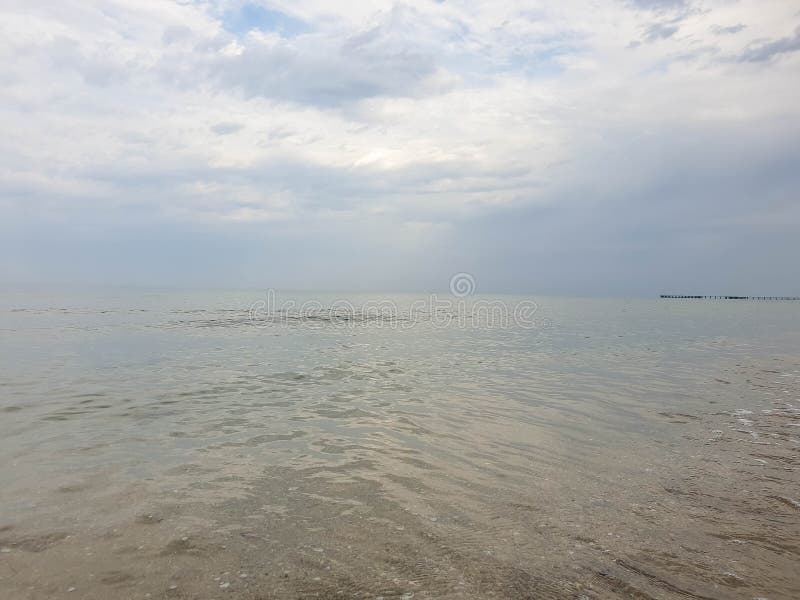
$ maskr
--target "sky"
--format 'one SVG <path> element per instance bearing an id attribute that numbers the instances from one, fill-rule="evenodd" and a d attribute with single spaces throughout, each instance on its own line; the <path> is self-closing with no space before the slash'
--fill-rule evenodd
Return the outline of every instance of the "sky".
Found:
<path id="1" fill-rule="evenodd" d="M 482 293 L 644 296 L 662 293 L 800 294 L 800 4 L 795 0 L 444 1 L 325 0 L 3 0 L 0 15 L 0 281 L 96 284 L 376 291 L 434 291 L 447 288 L 452 273 L 471 273 Z"/>

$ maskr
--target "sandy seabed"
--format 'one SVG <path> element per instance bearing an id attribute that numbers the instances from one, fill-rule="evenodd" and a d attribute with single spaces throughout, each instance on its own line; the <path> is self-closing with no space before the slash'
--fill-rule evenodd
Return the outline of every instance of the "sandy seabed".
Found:
<path id="1" fill-rule="evenodd" d="M 472 425 L 466 420 L 451 431 L 437 430 L 434 424 L 402 416 L 391 423 L 400 437 L 364 436 L 363 442 L 317 434 L 318 455 L 288 452 L 304 435 L 300 428 L 194 453 L 198 460 L 166 468 L 160 476 L 141 476 L 100 463 L 90 471 L 63 472 L 43 486 L 35 472 L 27 474 L 30 494 L 6 490 L 0 520 L 0 598 L 11 600 L 68 599 L 131 599 L 410 598 L 745 599 L 793 600 L 800 595 L 800 361 L 776 359 L 757 365 L 734 365 L 709 377 L 707 396 L 688 410 L 651 411 L 647 416 L 660 434 L 646 444 L 633 437 L 629 446 L 599 444 L 580 453 L 563 452 L 561 446 L 583 432 L 565 427 L 548 435 L 533 432 L 522 422 Z M 416 448 L 411 441 L 421 435 L 442 453 Z M 464 440 L 475 440 L 472 450 L 455 457 L 447 448 L 463 447 Z M 356 428 L 364 415 L 346 414 Z M 397 442 L 407 434 L 409 446 Z"/>

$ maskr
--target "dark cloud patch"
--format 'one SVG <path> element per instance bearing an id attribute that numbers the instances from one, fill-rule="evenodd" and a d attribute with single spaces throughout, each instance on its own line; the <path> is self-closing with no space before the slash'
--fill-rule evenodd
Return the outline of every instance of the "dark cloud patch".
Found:
<path id="1" fill-rule="evenodd" d="M 672 37 L 679 29 L 679 25 L 672 23 L 653 23 L 647 27 L 644 33 L 644 38 L 646 42 L 651 42 Z"/>
<path id="2" fill-rule="evenodd" d="M 216 124 L 211 127 L 211 129 L 215 134 L 220 135 L 227 135 L 235 133 L 239 131 L 244 127 L 242 124 L 231 122 L 222 122 Z"/>
<path id="3" fill-rule="evenodd" d="M 637 9 L 658 11 L 687 8 L 689 4 L 688 0 L 629 0 L 629 4 Z"/>
<path id="4" fill-rule="evenodd" d="M 680 30 L 681 25 L 694 11 L 688 2 L 663 0 L 655 1 L 634 0 L 633 5 L 638 9 L 651 11 L 658 14 L 657 20 L 646 25 L 642 34 L 643 42 L 650 43 L 671 38 Z"/>
<path id="5" fill-rule="evenodd" d="M 800 51 L 800 26 L 795 31 L 793 36 L 786 37 L 772 41 L 756 44 L 749 47 L 735 59 L 739 62 L 766 62 L 780 55 Z"/>
<path id="6" fill-rule="evenodd" d="M 713 26 L 711 29 L 712 32 L 717 35 L 732 35 L 738 33 L 742 31 L 746 28 L 746 25 L 740 23 L 735 25 L 727 26 Z"/>

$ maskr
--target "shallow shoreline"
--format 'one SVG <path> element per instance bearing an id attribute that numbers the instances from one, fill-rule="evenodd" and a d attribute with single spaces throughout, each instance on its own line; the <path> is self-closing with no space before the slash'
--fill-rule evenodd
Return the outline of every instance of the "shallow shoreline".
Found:
<path id="1" fill-rule="evenodd" d="M 649 446 L 631 447 L 634 456 L 598 450 L 607 472 L 576 468 L 516 451 L 510 434 L 503 465 L 490 456 L 479 466 L 481 451 L 447 467 L 410 449 L 405 454 L 385 440 L 353 454 L 329 441 L 329 452 L 340 457 L 323 465 L 265 466 L 238 456 L 235 445 L 209 458 L 209 464 L 192 463 L 169 469 L 164 480 L 127 480 L 111 468 L 60 486 L 49 498 L 37 498 L 27 518 L 0 523 L 0 598 L 294 598 L 752 598 L 787 599 L 800 596 L 800 576 L 795 568 L 800 554 L 800 515 L 796 495 L 800 425 L 800 363 L 777 359 L 766 366 L 733 367 L 709 379 L 707 411 L 663 410 L 650 417 L 675 431 Z M 425 428 L 407 418 L 404 426 Z"/>

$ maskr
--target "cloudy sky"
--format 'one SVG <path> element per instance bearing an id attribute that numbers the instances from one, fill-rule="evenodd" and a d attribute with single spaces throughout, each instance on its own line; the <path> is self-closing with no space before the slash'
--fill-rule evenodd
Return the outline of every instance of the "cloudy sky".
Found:
<path id="1" fill-rule="evenodd" d="M 795 0 L 404 1 L 354 0 L 2 0 L 0 18 L 0 281 L 98 283 L 348 290 L 415 291 L 446 289 L 452 272 L 473 273 L 480 291 L 555 294 L 647 295 L 661 292 L 800 294 L 800 4 Z"/>

